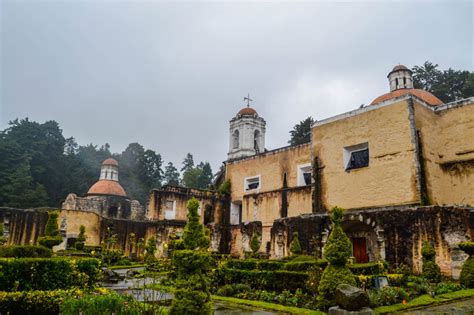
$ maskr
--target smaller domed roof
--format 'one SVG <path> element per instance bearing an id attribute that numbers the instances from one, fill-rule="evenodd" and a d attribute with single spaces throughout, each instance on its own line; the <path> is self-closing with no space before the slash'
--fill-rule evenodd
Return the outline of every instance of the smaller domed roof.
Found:
<path id="1" fill-rule="evenodd" d="M 238 112 L 238 115 L 247 116 L 249 116 L 258 115 L 255 109 L 254 109 L 250 107 L 246 107 L 242 109 Z"/>
<path id="2" fill-rule="evenodd" d="M 412 95 L 417 97 L 432 106 L 442 105 L 444 103 L 431 93 L 427 91 L 419 89 L 401 89 L 388 93 L 384 94 L 376 98 L 370 105 L 374 105 L 385 101 L 391 99 L 405 95 Z"/>
<path id="3" fill-rule="evenodd" d="M 113 195 L 118 196 L 127 197 L 127 195 L 125 191 L 121 185 L 116 181 L 110 180 L 105 180 L 103 179 L 98 181 L 93 185 L 92 185 L 87 193 L 87 195 Z"/>
<path id="4" fill-rule="evenodd" d="M 118 166 L 118 162 L 114 159 L 112 158 L 108 158 L 102 162 L 102 165 L 109 165 Z"/>
<path id="5" fill-rule="evenodd" d="M 396 65 L 392 70 L 393 73 L 393 71 L 404 70 L 409 70 L 406 66 L 399 64 L 400 65 Z"/>

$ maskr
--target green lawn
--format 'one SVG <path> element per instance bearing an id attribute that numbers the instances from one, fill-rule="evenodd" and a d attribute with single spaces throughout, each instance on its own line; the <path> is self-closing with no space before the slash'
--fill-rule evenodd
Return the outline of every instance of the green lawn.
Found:
<path id="1" fill-rule="evenodd" d="M 426 306 L 432 306 L 444 304 L 453 301 L 467 298 L 474 297 L 474 289 L 468 289 L 442 294 L 433 298 L 428 295 L 423 295 L 416 298 L 410 301 L 406 304 L 401 304 L 401 303 L 388 306 L 384 306 L 376 308 L 375 311 L 378 314 L 386 314 L 394 312 L 399 312 L 405 310 L 411 309 L 415 309 Z"/>
<path id="2" fill-rule="evenodd" d="M 248 300 L 229 297 L 225 297 L 213 295 L 212 298 L 215 301 L 221 301 L 241 305 L 249 306 L 261 309 L 276 311 L 291 314 L 299 314 L 318 315 L 322 315 L 327 313 L 312 310 L 308 309 L 293 307 L 285 306 L 278 304 L 271 303 L 259 301 Z"/>

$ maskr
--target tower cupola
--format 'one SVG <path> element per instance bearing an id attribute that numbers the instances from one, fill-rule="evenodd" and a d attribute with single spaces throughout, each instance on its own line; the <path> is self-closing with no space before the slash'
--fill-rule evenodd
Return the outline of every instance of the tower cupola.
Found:
<path id="1" fill-rule="evenodd" d="M 401 89 L 413 89 L 413 80 L 412 71 L 405 66 L 403 65 L 396 65 L 388 75 L 389 82 L 390 86 L 390 92 Z"/>
<path id="2" fill-rule="evenodd" d="M 230 159 L 240 158 L 257 154 L 265 151 L 265 133 L 266 123 L 264 119 L 258 115 L 257 111 L 249 106 L 252 100 L 249 95 L 243 99 L 247 102 L 247 106 L 241 109 L 233 119 L 230 122 L 229 150 L 228 157 Z"/>

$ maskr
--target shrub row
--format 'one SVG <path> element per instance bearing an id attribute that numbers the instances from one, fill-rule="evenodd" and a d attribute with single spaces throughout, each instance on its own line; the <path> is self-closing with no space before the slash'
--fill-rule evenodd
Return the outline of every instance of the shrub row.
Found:
<path id="1" fill-rule="evenodd" d="M 311 269 L 317 268 L 321 268 L 324 269 L 328 264 L 327 260 L 321 259 L 317 259 L 319 260 L 307 261 L 291 261 L 284 264 L 283 267 L 284 270 L 293 271 L 307 271 Z"/>
<path id="2" fill-rule="evenodd" d="M 306 289 L 306 283 L 308 279 L 308 274 L 304 272 L 300 272 L 281 270 L 272 271 L 266 270 L 242 270 L 230 268 L 222 268 L 216 276 L 216 281 L 221 285 L 237 283 L 241 283 L 249 285 L 253 289 L 273 290 L 277 291 L 302 289 Z"/>
<path id="3" fill-rule="evenodd" d="M 47 258 L 52 256 L 52 251 L 48 248 L 42 246 L 24 245 L 17 245 L 15 246 L 4 246 L 0 247 L 0 257 L 9 258 L 21 258 L 26 257 L 39 258 L 37 257 Z"/>
<path id="4" fill-rule="evenodd" d="M 368 289 L 374 286 L 374 282 L 376 275 L 354 275 L 358 287 L 360 287 L 366 289 Z M 402 274 L 387 274 L 383 276 L 386 276 L 388 279 L 389 285 L 392 286 L 398 287 L 407 285 L 407 276 Z"/>
<path id="5" fill-rule="evenodd" d="M 384 266 L 383 263 L 371 262 L 373 263 L 365 263 L 353 264 L 347 265 L 351 271 L 354 275 L 378 275 L 383 274 L 384 270 Z"/>
<path id="6" fill-rule="evenodd" d="M 99 280 L 100 274 L 100 261 L 93 258 L 81 259 L 77 260 L 60 258 L 28 258 L 6 259 L 4 258 L 0 260 L 0 291 L 41 290 L 47 290 L 64 289 L 74 287 L 88 287 L 92 286 Z"/>
<path id="7" fill-rule="evenodd" d="M 247 259 L 243 260 L 238 259 L 234 260 L 229 260 L 227 263 L 227 267 L 242 270 L 278 270 L 283 268 L 284 262 L 280 261 L 272 260 Z"/>
<path id="8" fill-rule="evenodd" d="M 32 291 L 10 292 L 0 292 L 0 314 L 20 315 L 27 314 L 59 314 L 61 304 L 66 297 L 77 297 L 80 293 L 73 290 L 55 290 L 53 291 Z"/>

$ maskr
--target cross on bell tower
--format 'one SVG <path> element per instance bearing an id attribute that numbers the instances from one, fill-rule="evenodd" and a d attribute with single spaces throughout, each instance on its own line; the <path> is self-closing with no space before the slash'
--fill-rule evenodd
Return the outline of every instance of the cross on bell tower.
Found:
<path id="1" fill-rule="evenodd" d="M 244 101 L 247 101 L 247 106 L 249 109 L 250 105 L 250 101 L 251 102 L 254 100 L 250 98 L 249 93 L 248 93 L 247 97 L 244 97 Z"/>

